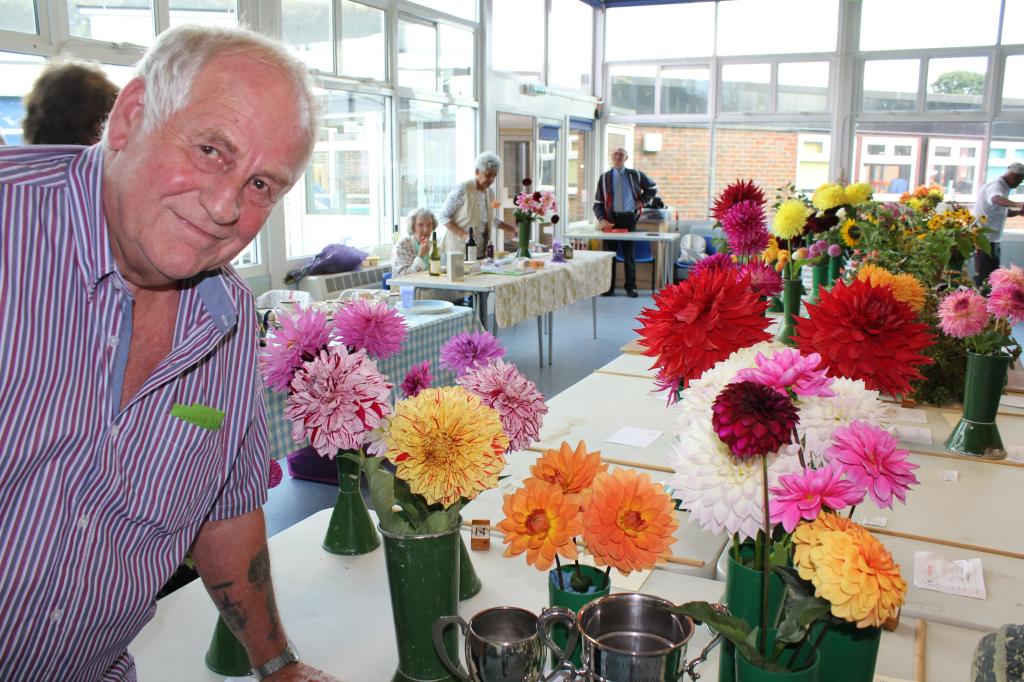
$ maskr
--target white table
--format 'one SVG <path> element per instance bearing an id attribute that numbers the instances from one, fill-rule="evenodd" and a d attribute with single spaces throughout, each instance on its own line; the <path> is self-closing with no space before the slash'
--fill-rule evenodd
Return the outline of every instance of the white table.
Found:
<path id="1" fill-rule="evenodd" d="M 596 239 L 610 241 L 636 242 L 641 241 L 654 243 L 656 250 L 658 290 L 674 282 L 675 254 L 678 254 L 678 244 L 681 238 L 681 234 L 677 232 L 664 232 L 642 231 L 638 230 L 633 232 L 605 232 L 595 229 L 566 232 L 563 239 Z"/>

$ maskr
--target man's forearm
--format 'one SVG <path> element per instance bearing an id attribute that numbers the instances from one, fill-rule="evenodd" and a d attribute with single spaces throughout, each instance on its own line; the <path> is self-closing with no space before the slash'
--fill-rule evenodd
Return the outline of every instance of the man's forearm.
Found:
<path id="1" fill-rule="evenodd" d="M 467 231 L 460 227 L 454 220 L 449 220 L 445 225 L 448 231 L 456 236 L 461 239 L 466 239 L 468 235 Z"/>
<path id="2" fill-rule="evenodd" d="M 261 509 L 239 517 L 205 523 L 192 549 L 192 557 L 208 591 L 226 623 L 247 650 L 253 665 L 262 664 L 280 653 L 287 644 L 287 638 L 279 619 L 271 576 L 264 517 Z"/>

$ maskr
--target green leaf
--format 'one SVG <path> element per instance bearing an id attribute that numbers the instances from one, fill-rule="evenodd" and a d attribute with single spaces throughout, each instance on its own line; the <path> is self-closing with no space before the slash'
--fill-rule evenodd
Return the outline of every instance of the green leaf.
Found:
<path id="1" fill-rule="evenodd" d="M 391 473 L 381 467 L 381 461 L 376 458 L 367 458 L 363 463 L 363 469 L 367 476 L 372 502 L 382 527 L 390 532 L 398 534 L 407 534 L 412 532 L 412 526 L 407 519 L 392 510 L 396 502 L 395 495 L 395 478 Z"/>
<path id="2" fill-rule="evenodd" d="M 974 250 L 969 239 L 964 236 L 956 236 L 956 242 L 957 248 L 961 255 L 965 258 L 972 254 Z"/>
<path id="3" fill-rule="evenodd" d="M 777 574 L 796 596 L 798 598 L 803 599 L 809 597 L 813 597 L 814 591 L 812 585 L 801 578 L 795 568 L 786 566 L 772 566 L 772 570 Z"/>
<path id="4" fill-rule="evenodd" d="M 988 237 L 984 234 L 977 234 L 976 241 L 978 248 L 988 255 L 991 255 L 991 243 Z"/>
<path id="5" fill-rule="evenodd" d="M 793 602 L 787 615 L 788 618 L 795 618 L 800 628 L 805 628 L 823 617 L 830 612 L 831 606 L 829 602 L 819 597 L 807 597 Z"/>
<path id="6" fill-rule="evenodd" d="M 749 640 L 750 636 L 755 634 L 744 620 L 718 611 L 706 602 L 688 602 L 669 609 L 674 613 L 688 616 L 701 623 L 707 624 L 712 630 L 721 634 L 740 650 L 747 659 L 761 667 L 767 662 L 757 649 L 756 642 L 752 645 Z"/>

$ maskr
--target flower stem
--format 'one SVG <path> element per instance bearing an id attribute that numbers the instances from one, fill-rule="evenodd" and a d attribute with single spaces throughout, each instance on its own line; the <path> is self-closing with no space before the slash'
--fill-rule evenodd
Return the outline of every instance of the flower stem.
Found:
<path id="1" fill-rule="evenodd" d="M 801 442 L 799 434 L 796 428 L 794 426 L 793 430 L 793 434 L 794 440 L 797 445 L 797 449 L 798 459 L 803 469 L 807 470 L 807 465 L 804 454 L 803 445 Z"/>
<path id="2" fill-rule="evenodd" d="M 610 565 L 606 567 L 604 575 L 605 580 L 601 589 L 607 589 L 610 584 L 610 573 L 611 567 Z"/>
<path id="3" fill-rule="evenodd" d="M 561 565 L 557 552 L 555 555 L 556 568 L 560 589 L 565 592 L 565 587 L 563 574 Z"/>
<path id="4" fill-rule="evenodd" d="M 852 519 L 855 510 L 857 505 L 856 504 L 851 506 L 848 516 L 849 519 Z"/>
<path id="5" fill-rule="evenodd" d="M 740 542 L 739 537 L 737 532 L 732 535 L 732 553 L 734 561 L 738 564 L 742 563 L 741 562 L 740 547 Z"/>
<path id="6" fill-rule="evenodd" d="M 762 455 L 763 497 L 763 512 L 765 537 L 763 545 L 763 559 L 762 564 L 763 576 L 761 613 L 759 639 L 759 648 L 763 655 L 767 655 L 767 641 L 766 637 L 768 610 L 769 584 L 770 578 L 770 556 L 771 536 L 768 491 L 768 472 L 767 457 Z"/>

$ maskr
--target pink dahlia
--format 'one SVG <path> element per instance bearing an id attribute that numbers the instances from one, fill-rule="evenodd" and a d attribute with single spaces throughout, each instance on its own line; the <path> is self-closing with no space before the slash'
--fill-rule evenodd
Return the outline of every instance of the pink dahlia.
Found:
<path id="1" fill-rule="evenodd" d="M 344 347 L 333 346 L 328 350 L 321 351 L 318 357 L 304 364 L 292 381 L 292 393 L 286 401 L 285 416 L 292 424 L 292 439 L 298 440 L 308 439 L 311 445 L 323 456 L 333 457 L 338 450 L 354 450 L 363 445 L 367 432 L 378 427 L 391 410 L 388 400 L 392 387 L 378 371 L 375 362 L 362 350 L 350 354 Z"/>
<path id="2" fill-rule="evenodd" d="M 283 473 L 281 465 L 275 460 L 271 459 L 269 462 L 269 467 L 268 488 L 270 489 L 274 488 L 280 484 L 283 478 Z"/>
<path id="3" fill-rule="evenodd" d="M 273 390 L 283 392 L 288 391 L 296 370 L 306 361 L 313 359 L 323 349 L 327 347 L 330 339 L 330 327 L 324 314 L 311 308 L 301 308 L 293 314 L 281 313 L 278 317 L 280 328 L 269 335 L 266 348 L 261 352 L 259 360 L 266 385 Z"/>
<path id="4" fill-rule="evenodd" d="M 741 257 L 748 257 L 760 254 L 768 247 L 769 235 L 765 225 L 765 216 L 762 204 L 752 200 L 745 200 L 733 205 L 726 213 L 721 222 L 731 252 Z"/>
<path id="5" fill-rule="evenodd" d="M 712 406 L 712 421 L 715 432 L 723 442 L 728 445 L 733 455 L 742 458 L 764 456 L 777 451 L 784 445 L 789 444 L 799 418 L 796 408 L 788 397 L 780 394 L 770 387 L 750 381 L 741 381 L 726 386 L 716 398 Z"/>
<path id="6" fill-rule="evenodd" d="M 769 489 L 773 496 L 770 505 L 770 518 L 773 523 L 781 523 L 787 532 L 792 532 L 801 520 L 811 521 L 817 518 L 824 507 L 835 512 L 849 506 L 859 504 L 864 498 L 866 490 L 843 478 L 843 471 L 834 465 L 829 465 L 821 469 L 804 469 L 801 473 L 781 475 L 779 479 L 779 486 Z"/>
<path id="7" fill-rule="evenodd" d="M 964 338 L 976 335 L 981 332 L 988 322 L 989 318 L 984 297 L 972 290 L 965 289 L 956 291 L 944 297 L 938 307 L 939 327 L 946 335 L 956 338 Z"/>
<path id="8" fill-rule="evenodd" d="M 993 289 L 988 298 L 987 307 L 988 312 L 998 318 L 1008 320 L 1012 325 L 1024 321 L 1024 288 L 1013 284 L 1004 284 Z"/>
<path id="9" fill-rule="evenodd" d="M 752 180 L 737 180 L 733 183 L 729 184 L 721 193 L 716 200 L 711 212 L 716 221 L 722 222 L 731 207 L 746 200 L 759 205 L 765 204 L 765 198 L 761 189 L 755 185 Z"/>
<path id="10" fill-rule="evenodd" d="M 912 472 L 919 466 L 907 461 L 909 452 L 897 448 L 897 439 L 885 430 L 863 421 L 854 421 L 849 425 L 836 428 L 832 436 L 833 444 L 825 453 L 826 459 L 840 468 L 854 484 L 865 487 L 869 496 L 880 507 L 892 508 L 893 495 L 905 503 L 906 493 L 910 486 L 919 483 Z"/>
<path id="11" fill-rule="evenodd" d="M 706 257 L 698 261 L 691 270 L 689 278 L 695 278 L 706 272 L 723 271 L 737 272 L 737 265 L 733 261 L 730 255 L 723 253 L 716 253 L 716 254 Z"/>
<path id="12" fill-rule="evenodd" d="M 759 352 L 755 360 L 757 367 L 741 369 L 736 376 L 737 380 L 750 381 L 767 386 L 786 396 L 790 390 L 796 395 L 805 396 L 831 397 L 836 394 L 830 388 L 834 380 L 827 376 L 825 367 L 820 369 L 821 359 L 820 354 L 814 353 L 804 356 L 796 349 L 787 348 L 776 352 L 769 358 Z"/>
<path id="13" fill-rule="evenodd" d="M 1007 267 L 1002 267 L 992 272 L 988 279 L 990 286 L 994 289 L 1003 285 L 1012 284 L 1019 287 L 1024 288 L 1024 270 L 1016 265 L 1012 264 Z"/>
<path id="14" fill-rule="evenodd" d="M 484 366 L 468 372 L 457 379 L 457 383 L 471 393 L 479 397 L 482 403 L 498 412 L 505 433 L 509 441 L 509 450 L 523 450 L 539 438 L 543 415 L 549 412 L 543 396 L 537 389 L 534 383 L 528 379 L 513 365 L 497 359 Z"/>
<path id="15" fill-rule="evenodd" d="M 399 351 L 406 334 L 406 323 L 398 312 L 388 307 L 385 303 L 357 300 L 342 307 L 335 315 L 334 326 L 337 338 L 352 350 L 364 350 L 374 359 L 384 359 Z"/>
<path id="16" fill-rule="evenodd" d="M 443 345 L 440 351 L 440 362 L 441 366 L 454 371 L 460 376 L 472 369 L 485 366 L 492 360 L 505 356 L 505 350 L 494 336 L 487 331 L 470 333 L 463 332 L 456 335 Z"/>
<path id="17" fill-rule="evenodd" d="M 431 362 L 428 360 L 420 364 L 416 364 L 411 367 L 402 382 L 400 388 L 405 398 L 411 398 L 416 396 L 422 390 L 430 387 L 433 377 L 430 371 Z"/>
<path id="18" fill-rule="evenodd" d="M 741 266 L 739 273 L 740 278 L 749 276 L 751 289 L 756 295 L 768 297 L 780 294 L 783 288 L 783 283 L 781 275 L 772 265 L 761 260 L 752 260 Z"/>

